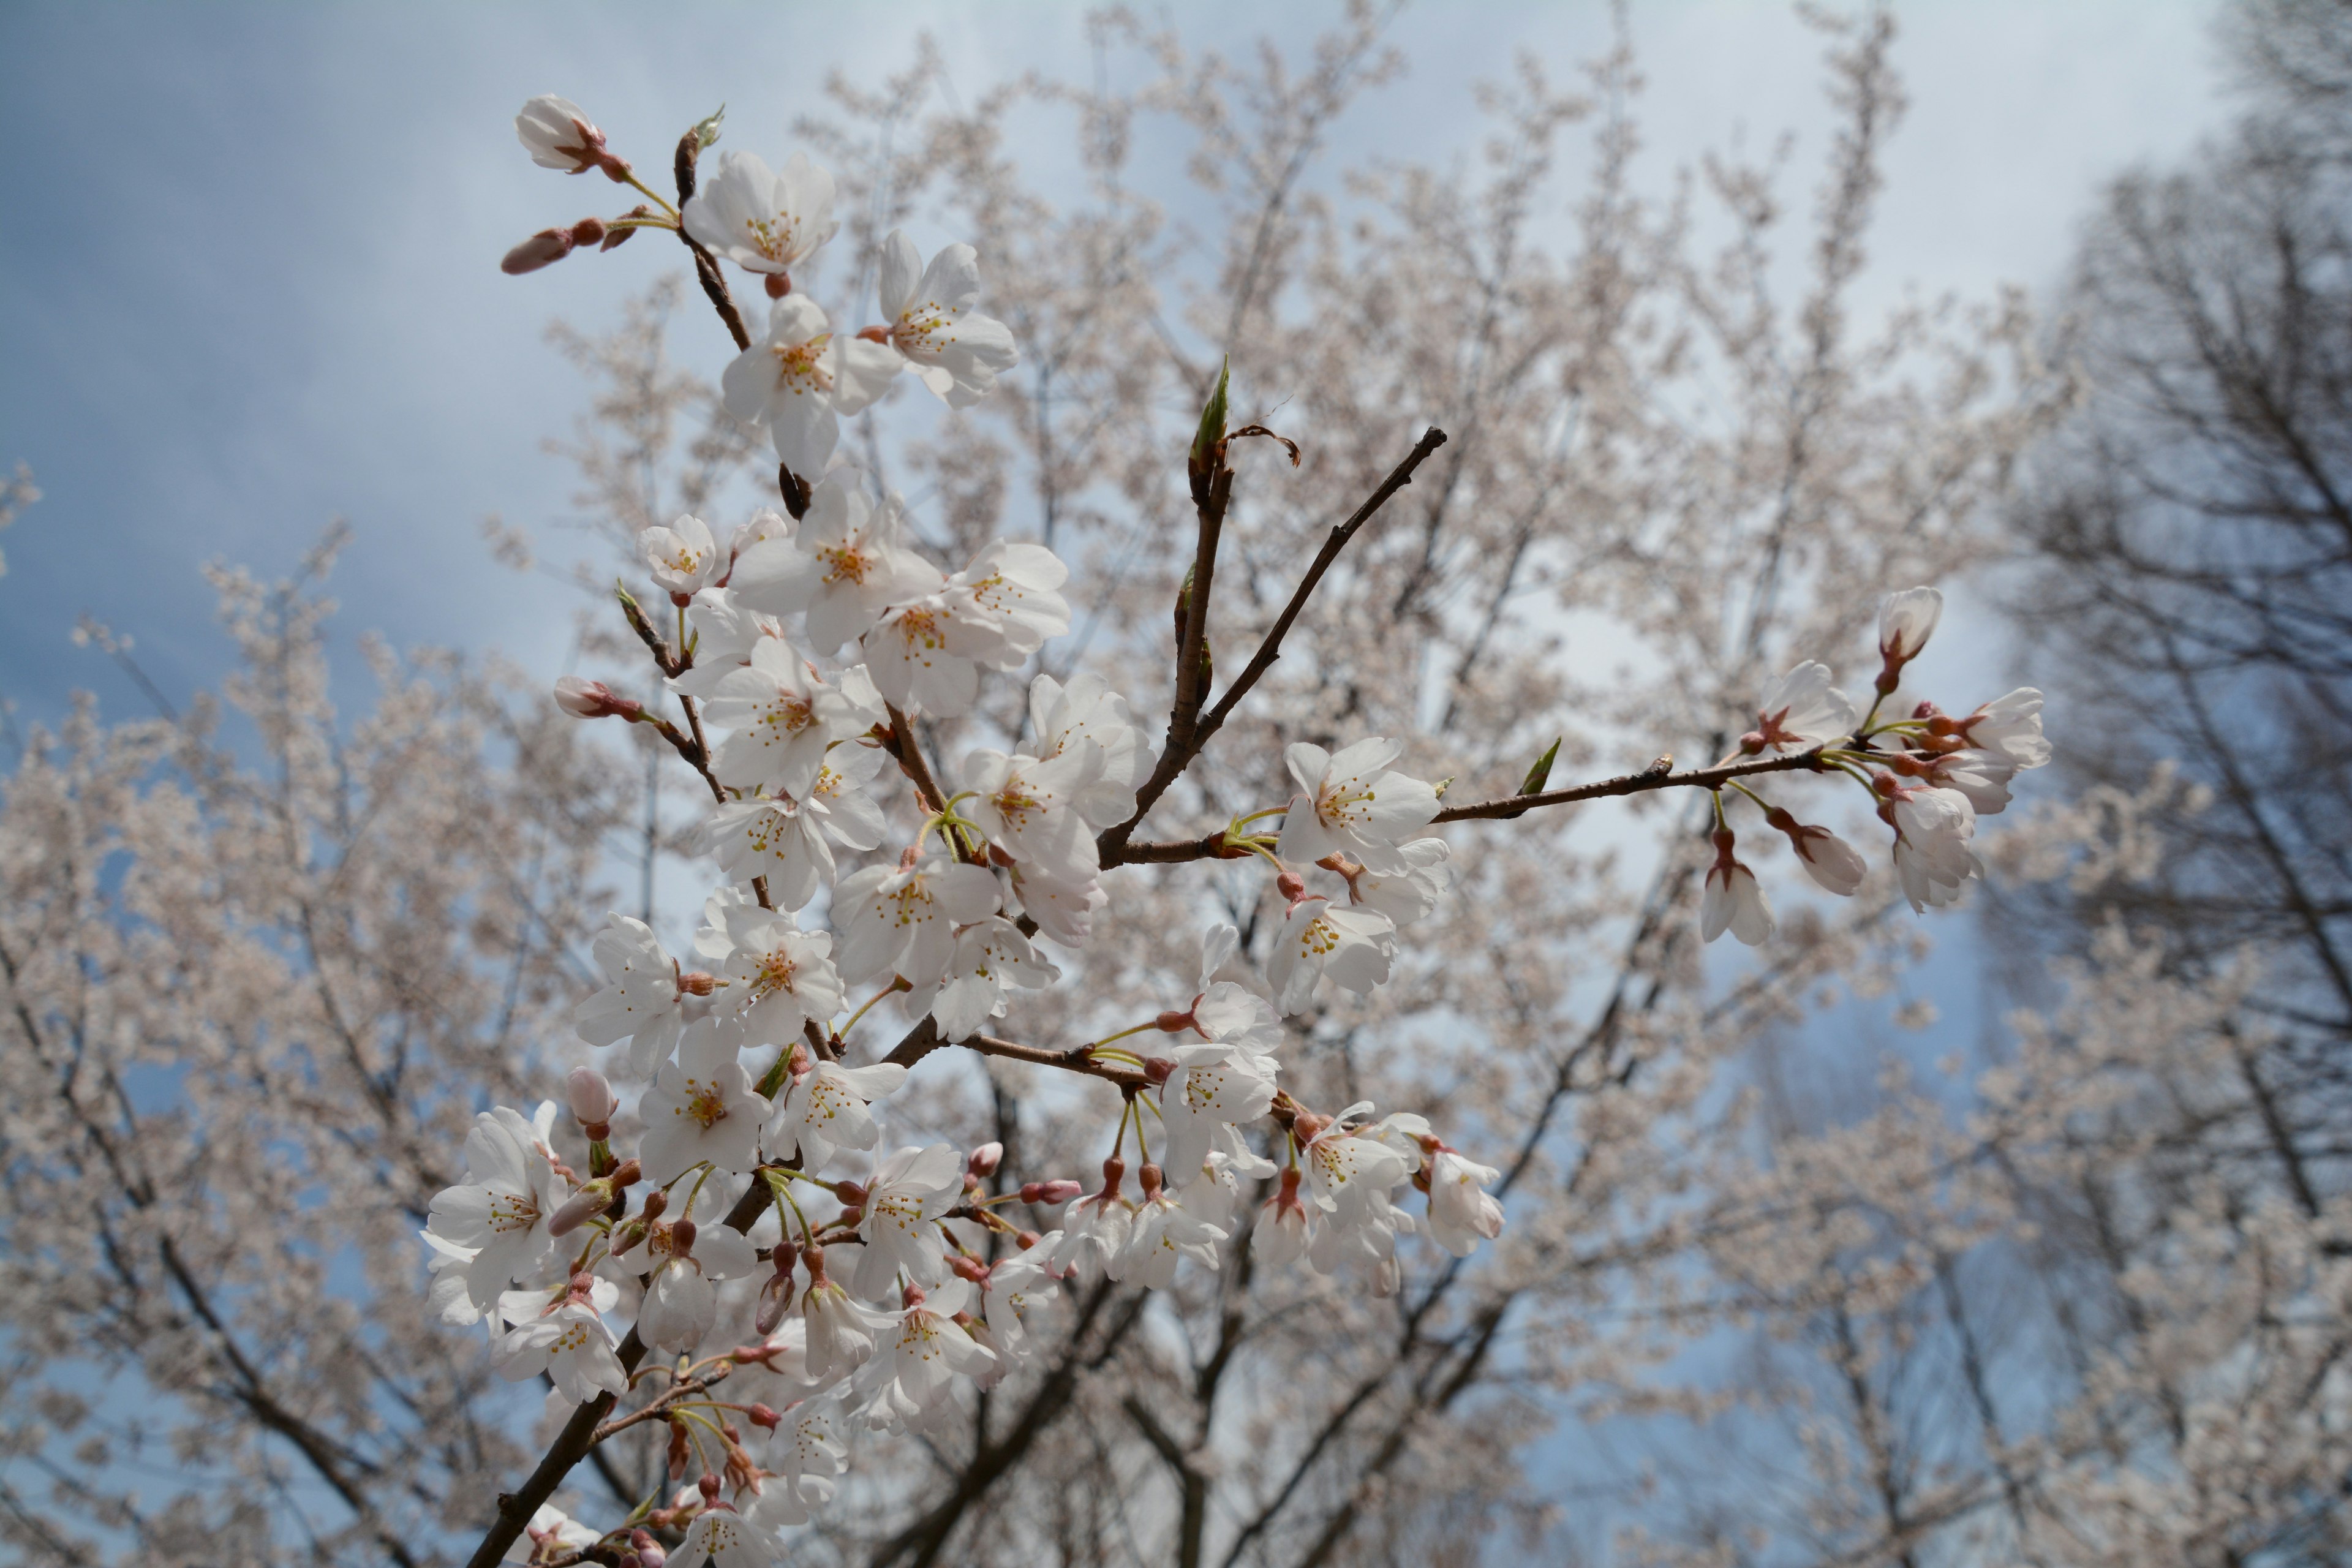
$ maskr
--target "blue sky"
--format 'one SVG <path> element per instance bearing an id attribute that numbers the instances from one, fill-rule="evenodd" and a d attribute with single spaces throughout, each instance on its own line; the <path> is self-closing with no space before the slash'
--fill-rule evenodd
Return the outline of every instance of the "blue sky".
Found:
<path id="1" fill-rule="evenodd" d="M 125 678 L 67 635 L 83 610 L 137 637 L 141 658 L 174 699 L 218 679 L 227 656 L 198 566 L 219 556 L 275 574 L 335 515 L 358 531 L 336 578 L 341 631 L 500 649 L 551 677 L 568 642 L 563 591 L 490 566 L 478 539 L 484 513 L 531 527 L 562 516 L 570 478 L 539 443 L 568 426 L 582 388 L 542 336 L 556 315 L 594 328 L 676 256 L 651 244 L 517 280 L 494 267 L 515 238 L 605 205 L 612 193 L 532 168 L 512 138 L 510 116 L 525 96 L 555 89 L 579 100 L 639 162 L 658 162 L 679 127 L 726 100 L 730 142 L 782 155 L 785 127 L 835 68 L 868 81 L 902 63 L 918 31 L 935 33 L 965 95 L 1027 68 L 1083 74 L 1089 61 L 1075 6 L 719 5 L 677 8 L 605 5 L 14 4 L 0 9 L 0 133 L 12 199 L 0 233 L 0 465 L 29 460 L 47 497 L 0 541 L 0 687 L 23 721 L 52 721 L 79 685 L 122 714 L 140 706 Z M 2052 282 L 2081 205 L 2102 177 L 2137 158 L 2174 154 L 2219 116 L 2203 6 L 2151 0 L 1928 0 L 1897 6 L 1914 110 L 1893 151 L 1889 194 L 1874 247 L 1876 294 Z M 1815 40 L 1783 5 L 1730 0 L 1644 0 L 1632 20 L 1648 79 L 1644 178 L 1654 189 L 1705 150 L 1795 132 L 1801 170 L 1824 133 Z M 1561 75 L 1606 39 L 1605 7 L 1580 3 L 1421 6 L 1396 25 L 1411 78 L 1339 126 L 1335 152 L 1443 158 L 1476 136 L 1465 89 L 1530 47 Z M 1302 44 L 1335 8 L 1188 5 L 1181 31 L 1230 47 L 1271 21 L 1283 42 Z"/>

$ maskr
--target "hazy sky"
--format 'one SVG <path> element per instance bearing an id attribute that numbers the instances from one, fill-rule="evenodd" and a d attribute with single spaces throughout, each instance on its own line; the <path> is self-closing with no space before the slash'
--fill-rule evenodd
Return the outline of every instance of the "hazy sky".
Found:
<path id="1" fill-rule="evenodd" d="M 16 0 L 0 9 L 0 134 L 11 197 L 0 232 L 0 466 L 29 460 L 47 498 L 0 540 L 0 688 L 26 721 L 53 719 L 72 686 L 92 687 L 118 714 L 139 706 L 122 678 L 66 635 L 84 609 L 138 637 L 142 658 L 173 698 L 217 679 L 226 657 L 197 567 L 221 556 L 277 574 L 337 514 L 359 531 L 336 580 L 342 631 L 501 647 L 547 677 L 562 653 L 562 592 L 490 566 L 478 539 L 485 512 L 529 526 L 562 513 L 570 479 L 539 444 L 567 427 L 582 388 L 542 336 L 555 315 L 594 327 L 678 255 L 656 241 L 519 280 L 497 272 L 497 257 L 531 229 L 607 205 L 615 192 L 532 168 L 512 137 L 511 114 L 530 94 L 555 89 L 583 103 L 626 153 L 658 166 L 681 127 L 726 100 L 729 143 L 782 156 L 786 125 L 835 68 L 868 81 L 903 63 L 919 31 L 935 33 L 964 96 L 1024 69 L 1085 74 L 1089 62 L 1076 7 L 1047 5 L 46 5 Z M 1905 284 L 1980 294 L 2003 279 L 2041 289 L 2062 267 L 2074 221 L 2101 179 L 2138 158 L 2174 156 L 2219 118 L 2205 6 L 2146 0 L 1919 0 L 1896 5 L 1913 110 L 1893 147 L 1870 290 L 1883 301 Z M 1646 74 L 1644 181 L 1654 190 L 1704 151 L 1795 132 L 1801 170 L 1817 161 L 1825 126 L 1816 38 L 1782 5 L 1752 0 L 1635 0 L 1631 23 Z M 1466 89 L 1530 47 L 1562 79 L 1606 42 L 1604 5 L 1428 4 L 1395 26 L 1412 76 L 1339 126 L 1336 152 L 1444 159 L 1477 137 Z M 1181 28 L 1193 42 L 1243 43 L 1268 21 L 1295 47 L 1334 14 L 1327 5 L 1192 5 Z"/>

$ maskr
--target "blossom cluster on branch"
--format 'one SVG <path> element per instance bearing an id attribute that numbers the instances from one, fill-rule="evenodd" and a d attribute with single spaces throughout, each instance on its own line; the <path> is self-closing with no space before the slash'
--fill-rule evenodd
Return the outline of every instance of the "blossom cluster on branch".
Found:
<path id="1" fill-rule="evenodd" d="M 1703 934 L 1763 943 L 1775 927 L 1760 882 L 1738 855 L 1727 795 L 1756 804 L 1822 889 L 1853 895 L 1866 863 L 1843 839 L 1768 802 L 1752 780 L 1768 772 L 1836 773 L 1861 784 L 1893 833 L 1893 865 L 1915 909 L 1950 903 L 1983 866 L 1971 844 L 1978 815 L 2001 810 L 2014 773 L 2046 763 L 2038 692 L 2023 689 L 1956 717 L 1929 702 L 1879 719 L 1941 611 L 1935 589 L 1898 593 L 1882 609 L 1876 701 L 1861 712 L 1812 661 L 1770 683 L 1737 749 L 1711 768 L 1548 791 L 1549 754 L 1513 796 L 1449 807 L 1445 787 L 1397 769 L 1403 746 L 1379 734 L 1284 750 L 1293 792 L 1192 843 L 1137 844 L 1131 834 L 1262 675 L 1331 560 L 1445 437 L 1433 431 L 1328 542 L 1255 657 L 1212 703 L 1207 637 L 1236 442 L 1275 434 L 1230 423 L 1221 375 L 1185 463 L 1199 534 L 1176 618 L 1175 700 L 1159 743 L 1100 676 L 1034 673 L 1013 731 L 945 765 L 927 752 L 925 722 L 971 714 L 988 676 L 1021 676 L 1071 624 L 1066 563 L 1044 543 L 991 541 L 950 574 L 908 545 L 904 503 L 841 450 L 843 429 L 908 371 L 952 408 L 976 404 L 1019 362 L 1013 331 L 981 310 L 977 254 L 959 244 L 925 261 L 902 231 L 879 238 L 879 322 L 849 332 L 793 281 L 836 231 L 832 178 L 797 153 L 781 171 L 734 151 L 698 178 L 717 116 L 680 140 L 676 205 L 643 184 L 576 105 L 548 96 L 525 105 L 516 130 L 539 164 L 635 185 L 648 204 L 533 237 L 506 258 L 520 273 L 649 227 L 677 233 L 740 352 L 719 377 L 725 410 L 773 445 L 779 497 L 725 541 L 693 514 L 640 530 L 640 564 L 669 603 L 619 598 L 677 714 L 578 677 L 555 688 L 566 713 L 646 725 L 707 785 L 712 805 L 693 842 L 722 876 L 689 947 L 673 953 L 645 921 L 616 913 L 593 945 L 604 984 L 578 1004 L 580 1037 L 612 1054 L 530 1115 L 504 1107 L 479 1115 L 464 1145 L 466 1177 L 431 1200 L 431 1310 L 443 1323 L 487 1325 L 504 1376 L 548 1379 L 572 1414 L 530 1484 L 507 1497 L 476 1561 L 755 1563 L 835 1494 L 852 1427 L 930 1432 L 1027 1356 L 1070 1280 L 1165 1288 L 1246 1228 L 1256 1265 L 1305 1264 L 1384 1297 L 1399 1289 L 1398 1237 L 1421 1232 L 1458 1258 L 1502 1234 L 1497 1170 L 1455 1151 L 1424 1116 L 1365 1101 L 1318 1110 L 1282 1084 L 1283 1024 L 1332 989 L 1366 996 L 1389 981 L 1409 933 L 1454 887 L 1452 847 L 1428 828 L 1606 795 L 1696 786 L 1713 795 L 1716 851 L 1698 915 Z M 1097 999 L 1120 1026 L 1062 1052 L 991 1033 L 1062 973 L 1040 941 L 1083 953 L 1127 864 L 1188 860 L 1261 865 L 1273 916 L 1250 927 L 1202 921 L 1192 994 Z M 1064 1069 L 1120 1097 L 1108 1152 L 1057 1151 L 1058 1173 L 992 1193 L 1001 1146 L 891 1145 L 882 1130 L 912 1070 L 940 1046 Z M 548 1497 L 596 1444 L 646 1423 L 667 1431 L 667 1485 L 601 1532 L 555 1514 Z M 719 263 L 760 278 L 770 315 L 753 339 Z M 886 765 L 908 781 L 918 814 L 894 824 L 875 787 Z M 901 995 L 914 1026 L 885 1047 L 874 1042 L 874 1009 Z M 783 1403 L 730 1398 L 725 1384 L 747 1367 L 769 1375 Z M 719 1284 L 758 1280 L 749 1321 L 723 1318 Z M 555 1119 L 568 1111 L 588 1150 L 584 1170 L 559 1156 Z M 632 1150 L 613 1131 L 625 1113 L 645 1129 Z"/>

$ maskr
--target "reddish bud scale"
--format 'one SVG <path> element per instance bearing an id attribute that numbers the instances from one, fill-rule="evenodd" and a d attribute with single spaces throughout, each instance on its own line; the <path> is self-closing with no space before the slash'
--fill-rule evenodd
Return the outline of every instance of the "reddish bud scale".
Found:
<path id="1" fill-rule="evenodd" d="M 1143 1073 L 1148 1083 L 1156 1086 L 1164 1084 L 1176 1069 L 1177 1064 L 1170 1058 L 1153 1057 L 1144 1059 Z"/>

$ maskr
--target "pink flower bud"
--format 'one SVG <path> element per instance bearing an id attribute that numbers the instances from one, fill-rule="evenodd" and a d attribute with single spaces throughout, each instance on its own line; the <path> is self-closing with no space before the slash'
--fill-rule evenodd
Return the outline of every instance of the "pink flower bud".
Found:
<path id="1" fill-rule="evenodd" d="M 621 1163 L 610 1174 L 609 1179 L 616 1189 L 623 1189 L 632 1185 L 641 1179 L 642 1168 L 638 1159 L 633 1157 Z"/>
<path id="2" fill-rule="evenodd" d="M 715 991 L 719 983 L 716 976 L 707 972 L 695 971 L 682 973 L 677 979 L 681 994 L 707 997 Z"/>
<path id="3" fill-rule="evenodd" d="M 566 1090 L 569 1106 L 575 1119 L 584 1126 L 609 1123 L 618 1102 L 604 1075 L 592 1068 L 576 1067 L 566 1077 Z"/>
<path id="4" fill-rule="evenodd" d="M 1002 1161 L 1003 1147 L 1000 1142 L 991 1142 L 975 1148 L 969 1156 L 966 1169 L 971 1175 L 983 1178 L 994 1173 Z"/>
<path id="5" fill-rule="evenodd" d="M 754 1425 L 771 1432 L 776 1430 L 781 1422 L 781 1414 L 762 1403 L 753 1403 L 746 1412 L 747 1418 Z"/>
<path id="6" fill-rule="evenodd" d="M 575 676 L 565 676 L 555 682 L 554 696 L 559 707 L 576 717 L 586 719 L 621 717 L 634 721 L 643 716 L 642 705 L 632 700 L 621 697 L 602 682 L 590 680 Z"/>
<path id="7" fill-rule="evenodd" d="M 642 1527 L 631 1531 L 630 1548 L 639 1558 L 645 1568 L 666 1568 L 666 1551 L 650 1532 Z"/>
<path id="8" fill-rule="evenodd" d="M 603 220 L 592 216 L 580 220 L 572 226 L 570 233 L 574 245 L 598 245 L 605 238 L 607 231 Z"/>
<path id="9" fill-rule="evenodd" d="M 599 1181 L 585 1184 L 557 1207 L 549 1219 L 549 1235 L 558 1237 L 567 1235 L 610 1206 L 612 1200 L 612 1189 L 608 1182 Z"/>
<path id="10" fill-rule="evenodd" d="M 1027 1251 L 1037 1246 L 1044 1239 L 1039 1233 L 1030 1230 L 1023 1230 L 1017 1233 L 1015 1239 L 1017 1247 L 1021 1250 Z"/>
<path id="11" fill-rule="evenodd" d="M 549 228 L 540 232 L 511 248 L 501 260 L 500 268 L 505 274 L 518 276 L 540 269 L 563 258 L 575 247 L 570 232 L 562 228 Z"/>
<path id="12" fill-rule="evenodd" d="M 1046 1206 L 1055 1206 L 1067 1202 L 1080 1195 L 1084 1190 L 1081 1184 L 1074 1180 L 1061 1179 L 1024 1184 L 1020 1192 L 1022 1202 Z"/>
<path id="13" fill-rule="evenodd" d="M 845 1206 L 862 1207 L 867 1196 L 866 1189 L 860 1184 L 854 1181 L 845 1180 L 835 1184 L 835 1195 Z"/>

